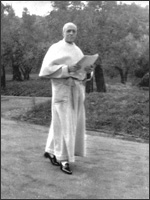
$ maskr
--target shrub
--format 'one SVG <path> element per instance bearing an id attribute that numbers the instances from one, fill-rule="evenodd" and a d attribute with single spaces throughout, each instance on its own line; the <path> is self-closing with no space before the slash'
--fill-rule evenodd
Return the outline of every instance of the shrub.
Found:
<path id="1" fill-rule="evenodd" d="M 139 84 L 140 87 L 149 87 L 149 72 L 145 74 L 141 80 Z"/>

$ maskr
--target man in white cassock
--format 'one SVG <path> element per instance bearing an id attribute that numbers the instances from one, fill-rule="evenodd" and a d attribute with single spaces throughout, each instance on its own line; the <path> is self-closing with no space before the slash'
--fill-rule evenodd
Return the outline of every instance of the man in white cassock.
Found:
<path id="1" fill-rule="evenodd" d="M 51 46 L 48 50 L 44 58 L 41 69 L 39 75 L 41 77 L 51 78 L 52 92 L 52 104 L 51 102 L 52 117 L 44 155 L 47 158 L 49 158 L 53 165 L 59 166 L 62 171 L 68 174 L 72 174 L 72 170 L 70 168 L 69 163 L 75 161 L 75 156 L 85 156 L 85 109 L 84 105 L 85 95 L 85 84 L 86 78 L 88 73 L 92 72 L 93 68 L 92 66 L 87 66 L 85 71 L 81 71 L 81 65 L 76 64 L 79 60 L 83 58 L 83 54 L 79 47 L 74 43 L 77 33 L 77 26 L 70 22 L 65 24 L 63 28 L 63 39 L 56 43 Z"/>

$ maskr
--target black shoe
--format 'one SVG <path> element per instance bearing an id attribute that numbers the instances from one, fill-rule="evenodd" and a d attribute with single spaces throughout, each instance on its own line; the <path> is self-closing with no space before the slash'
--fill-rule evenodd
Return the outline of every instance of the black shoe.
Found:
<path id="1" fill-rule="evenodd" d="M 72 171 L 70 170 L 69 163 L 65 163 L 65 164 L 60 163 L 60 169 L 64 172 L 68 174 L 72 174 Z"/>
<path id="2" fill-rule="evenodd" d="M 60 164 L 57 160 L 54 154 L 53 157 L 47 152 L 45 152 L 44 155 L 45 158 L 49 158 L 52 164 L 56 166 L 60 166 Z"/>

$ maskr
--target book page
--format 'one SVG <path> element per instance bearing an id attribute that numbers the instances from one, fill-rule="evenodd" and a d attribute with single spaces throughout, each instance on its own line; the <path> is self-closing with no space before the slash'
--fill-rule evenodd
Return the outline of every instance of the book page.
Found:
<path id="1" fill-rule="evenodd" d="M 79 70 L 84 70 L 85 67 L 92 65 L 95 63 L 99 56 L 98 54 L 93 54 L 95 55 L 84 55 L 84 57 L 78 62 L 76 63 L 80 65 L 81 65 L 82 68 Z"/>

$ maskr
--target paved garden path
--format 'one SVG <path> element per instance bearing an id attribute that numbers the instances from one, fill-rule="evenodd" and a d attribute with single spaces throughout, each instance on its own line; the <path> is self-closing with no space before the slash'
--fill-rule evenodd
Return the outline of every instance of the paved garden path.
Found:
<path id="1" fill-rule="evenodd" d="M 149 199 L 149 145 L 145 143 L 141 143 L 123 140 L 110 137 L 96 136 L 86 135 L 86 146 L 87 154 L 85 158 L 76 157 L 76 162 L 70 165 L 73 171 L 73 175 L 68 175 L 60 171 L 59 167 L 52 166 L 49 161 L 43 157 L 44 150 L 48 131 L 47 127 L 31 124 L 24 122 L 11 120 L 12 113 L 23 112 L 38 103 L 47 100 L 46 98 L 31 98 L 5 97 L 1 97 L 1 199 Z"/>

